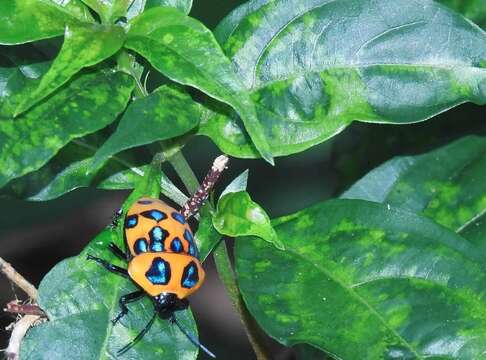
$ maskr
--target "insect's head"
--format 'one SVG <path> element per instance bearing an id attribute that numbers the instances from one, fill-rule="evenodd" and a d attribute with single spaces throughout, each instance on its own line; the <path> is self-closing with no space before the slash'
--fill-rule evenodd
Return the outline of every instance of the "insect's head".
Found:
<path id="1" fill-rule="evenodd" d="M 162 293 L 154 297 L 155 307 L 157 312 L 161 318 L 166 319 L 170 318 L 175 311 L 186 309 L 188 306 L 188 301 L 184 299 L 184 300 L 179 299 L 177 295 L 173 293 L 169 293 L 165 292 L 167 293 Z"/>

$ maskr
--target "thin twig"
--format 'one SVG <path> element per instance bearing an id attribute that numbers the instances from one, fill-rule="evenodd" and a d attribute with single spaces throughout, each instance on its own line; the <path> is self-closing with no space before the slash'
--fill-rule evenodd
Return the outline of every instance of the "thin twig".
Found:
<path id="1" fill-rule="evenodd" d="M 189 218 L 198 212 L 203 204 L 207 199 L 210 192 L 226 167 L 228 162 L 228 156 L 222 155 L 215 159 L 213 164 L 211 168 L 196 192 L 189 198 L 181 210 L 181 212 L 185 218 Z"/>
<path id="2" fill-rule="evenodd" d="M 21 275 L 7 262 L 2 258 L 0 256 L 0 271 L 10 280 L 27 294 L 31 299 L 36 300 L 38 292 L 36 288 L 30 283 Z"/>
<path id="3" fill-rule="evenodd" d="M 249 312 L 245 304 L 237 284 L 236 277 L 230 261 L 226 243 L 222 240 L 214 250 L 213 255 L 218 275 L 225 286 L 232 304 L 237 311 L 239 315 L 245 331 L 255 353 L 257 360 L 267 360 L 272 359 L 270 355 L 264 340 L 265 336 L 260 328 Z"/>
<path id="4" fill-rule="evenodd" d="M 37 315 L 25 315 L 16 323 L 11 335 L 7 349 L 5 350 L 6 360 L 18 360 L 20 352 L 20 346 L 23 339 L 28 329 L 41 319 L 41 317 Z"/>
<path id="5" fill-rule="evenodd" d="M 21 314 L 27 314 L 19 319 L 13 327 L 8 346 L 5 352 L 7 360 L 19 360 L 20 345 L 28 329 L 37 322 L 46 318 L 45 314 L 37 305 L 29 304 L 20 304 L 16 301 L 11 301 L 7 306 L 6 312 Z M 20 274 L 10 264 L 0 257 L 0 271 L 13 283 L 25 292 L 32 300 L 36 300 L 38 295 L 38 290 Z"/>
<path id="6" fill-rule="evenodd" d="M 214 251 L 213 254 L 215 261 L 218 274 L 226 289 L 229 297 L 232 303 L 239 315 L 251 344 L 258 360 L 269 360 L 271 358 L 265 346 L 264 341 L 265 336 L 249 313 L 243 300 L 238 287 L 225 242 L 221 241 Z M 204 183 L 208 177 L 213 178 L 212 172 L 219 173 L 214 181 L 215 182 L 221 173 L 222 170 L 226 167 L 227 159 L 216 159 L 215 163 L 203 182 L 203 185 L 199 186 L 197 179 L 181 152 L 177 152 L 169 161 L 189 191 L 193 193 L 197 189 L 204 189 Z M 190 204 L 193 197 L 185 204 Z M 213 170 L 214 166 L 217 169 Z"/>
<path id="7" fill-rule="evenodd" d="M 33 315 L 37 315 L 39 316 L 46 317 L 46 315 L 42 309 L 36 304 L 23 304 L 18 302 L 20 301 L 16 300 L 12 300 L 7 304 L 5 309 L 3 310 L 6 312 L 14 314 Z"/>

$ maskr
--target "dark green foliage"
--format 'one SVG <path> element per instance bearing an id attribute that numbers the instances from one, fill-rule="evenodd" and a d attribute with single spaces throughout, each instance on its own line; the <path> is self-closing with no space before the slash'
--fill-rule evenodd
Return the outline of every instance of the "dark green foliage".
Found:
<path id="1" fill-rule="evenodd" d="M 169 160 L 187 188 L 198 187 L 179 151 L 199 134 L 209 137 L 222 152 L 240 158 L 262 158 L 272 164 L 275 157 L 296 154 L 336 136 L 354 121 L 401 125 L 424 121 L 465 102 L 486 104 L 486 8 L 481 0 L 458 1 L 360 0 L 250 0 L 225 17 L 214 32 L 190 15 L 192 0 L 4 0 L 0 2 L 0 181 L 2 195 L 41 202 L 60 197 L 79 187 L 95 187 L 108 190 L 134 189 L 123 205 L 124 211 L 140 196 L 158 197 L 161 193 L 182 206 L 188 198 L 160 171 L 161 162 Z M 272 221 L 247 188 L 248 170 L 232 181 L 218 198 L 213 196 L 200 212 L 196 240 L 204 261 L 215 247 L 219 258 L 227 256 L 218 243 L 228 236 L 236 238 L 235 261 L 239 286 L 228 286 L 233 272 L 219 273 L 234 302 L 244 300 L 252 316 L 267 334 L 286 346 L 297 345 L 301 358 L 371 359 L 480 359 L 486 352 L 486 236 L 486 139 L 474 134 L 421 154 L 394 158 L 367 174 L 337 199 L 324 202 Z M 78 256 L 62 261 L 46 275 L 39 288 L 39 304 L 47 313 L 49 321 L 29 331 L 22 345 L 22 359 L 108 359 L 131 340 L 150 318 L 153 309 L 148 299 L 131 305 L 128 317 L 114 327 L 110 320 L 118 309 L 118 297 L 135 289 L 129 279 L 120 278 L 85 260 L 88 253 L 122 265 L 106 248 L 110 240 L 123 247 L 122 228 L 101 231 Z M 129 359 L 196 359 L 199 350 L 174 326 L 159 319 L 141 342 L 123 357 Z M 196 335 L 196 325 L 189 309 L 178 317 Z"/>

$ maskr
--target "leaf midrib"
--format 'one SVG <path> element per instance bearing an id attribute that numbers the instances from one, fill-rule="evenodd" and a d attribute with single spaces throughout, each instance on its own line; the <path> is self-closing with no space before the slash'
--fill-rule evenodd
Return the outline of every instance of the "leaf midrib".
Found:
<path id="1" fill-rule="evenodd" d="M 354 291 L 352 287 L 348 287 L 342 280 L 334 276 L 334 274 L 329 272 L 324 268 L 320 266 L 315 263 L 311 262 L 305 257 L 301 254 L 297 252 L 290 247 L 286 247 L 286 250 L 290 253 L 301 259 L 301 261 L 305 262 L 309 264 L 337 283 L 339 285 L 355 299 L 367 308 L 384 326 L 387 329 L 403 343 L 417 358 L 422 359 L 426 359 L 418 353 L 416 349 L 403 338 L 396 330 L 389 326 L 385 319 L 381 316 L 379 312 L 375 309 L 362 297 Z"/>
<path id="2" fill-rule="evenodd" d="M 486 76 L 486 68 L 483 68 L 469 65 L 434 63 L 385 63 L 387 62 L 379 63 L 380 62 L 372 63 L 356 63 L 350 64 L 337 64 L 324 67 L 320 69 L 312 69 L 296 73 L 287 74 L 284 76 L 272 79 L 271 81 L 263 82 L 259 85 L 253 87 L 247 90 L 251 93 L 255 92 L 279 82 L 286 81 L 291 81 L 303 76 L 306 76 L 310 74 L 318 74 L 325 71 L 332 70 L 341 70 L 339 69 L 348 70 L 358 70 L 368 68 L 381 66 L 386 67 L 396 67 L 419 68 L 426 68 L 448 70 L 452 71 L 454 70 L 477 71 L 484 71 Z"/>

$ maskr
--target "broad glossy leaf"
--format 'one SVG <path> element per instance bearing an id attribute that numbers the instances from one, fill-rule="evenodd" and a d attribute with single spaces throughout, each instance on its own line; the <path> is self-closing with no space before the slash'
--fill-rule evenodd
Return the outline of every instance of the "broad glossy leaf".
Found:
<path id="1" fill-rule="evenodd" d="M 148 96 L 135 100 L 129 105 L 120 122 L 117 129 L 114 133 L 96 153 L 93 164 L 93 171 L 101 165 L 111 156 L 123 150 L 151 143 L 157 141 L 170 139 L 184 134 L 198 125 L 201 115 L 200 106 L 192 100 L 190 96 L 179 90 L 173 89 L 167 86 L 162 86 Z"/>
<path id="2" fill-rule="evenodd" d="M 254 0 L 244 5 L 224 20 L 217 30 L 218 38 L 250 93 L 272 151 L 275 155 L 286 155 L 302 151 L 337 134 L 354 121 L 402 124 L 426 120 L 437 114 L 466 101 L 482 104 L 486 103 L 486 33 L 463 17 L 442 5 L 431 1 L 313 0 Z M 222 150 L 234 156 L 251 157 L 256 156 L 247 136 L 233 115 L 229 121 L 225 114 L 219 113 L 201 128 L 200 133 L 211 137 Z"/>
<path id="3" fill-rule="evenodd" d="M 130 97 L 133 86 L 132 78 L 122 73 L 100 72 L 80 76 L 58 91 L 53 96 L 19 118 L 0 121 L 0 187 L 4 185 L 11 180 L 38 169 L 46 163 L 64 146 L 73 139 L 92 133 L 104 127 L 114 121 L 117 115 L 123 111 Z"/>
<path id="4" fill-rule="evenodd" d="M 435 0 L 457 11 L 478 25 L 484 29 L 486 28 L 486 6 L 483 0 Z"/>
<path id="5" fill-rule="evenodd" d="M 4 67 L 0 68 L 0 119 L 7 119 L 13 116 L 18 105 L 23 100 L 23 94 L 33 90 L 38 84 L 38 80 L 43 74 L 47 72 L 51 63 L 49 61 L 22 65 L 15 65 L 11 67 Z"/>
<path id="6" fill-rule="evenodd" d="M 90 25 L 77 25 L 67 26 L 65 31 L 64 42 L 60 52 L 53 62 L 48 72 L 44 75 L 36 88 L 32 89 L 25 93 L 23 101 L 17 106 L 16 113 L 18 114 L 23 112 L 41 100 L 45 98 L 65 83 L 83 68 L 99 63 L 112 55 L 120 49 L 123 43 L 125 35 L 123 30 L 120 26 L 88 24 Z"/>
<path id="7" fill-rule="evenodd" d="M 149 10 L 132 20 L 125 46 L 137 52 L 146 58 L 159 71 L 174 81 L 197 88 L 218 100 L 231 105 L 239 114 L 255 146 L 266 160 L 272 162 L 272 155 L 268 147 L 261 125 L 256 117 L 255 108 L 239 78 L 235 73 L 231 64 L 222 51 L 210 30 L 198 21 L 173 8 L 165 7 L 156 7 Z"/>
<path id="8" fill-rule="evenodd" d="M 375 203 L 358 200 L 332 200 L 274 221 L 275 229 L 286 250 L 281 252 L 257 237 L 236 242 L 236 265 L 238 280 L 243 297 L 251 313 L 266 332 L 284 345 L 307 343 L 323 350 L 337 359 L 423 359 L 427 358 L 480 359 L 486 350 L 486 274 L 484 270 L 484 254 L 479 254 L 475 248 L 459 236 L 424 217 Z"/>
<path id="9" fill-rule="evenodd" d="M 148 9 L 154 7 L 161 6 L 172 7 L 176 8 L 182 12 L 186 14 L 187 14 L 191 11 L 193 1 L 191 0 L 146 0 L 145 9 Z"/>
<path id="10" fill-rule="evenodd" d="M 271 243 L 279 249 L 285 249 L 281 241 L 280 241 L 271 224 L 268 216 L 261 206 L 254 202 L 246 191 L 240 191 L 238 192 L 231 192 L 221 197 L 217 205 L 217 210 L 213 217 L 213 224 L 217 231 L 222 234 L 233 237 L 238 237 L 254 235 L 262 238 Z"/>
<path id="11" fill-rule="evenodd" d="M 132 4 L 133 0 L 82 0 L 85 4 L 95 11 L 100 17 L 104 23 L 113 23 L 118 19 L 125 16 L 127 12 L 127 10 Z"/>
<path id="12" fill-rule="evenodd" d="M 486 137 L 468 136 L 450 144 L 421 155 L 394 158 L 372 171 L 356 183 L 340 197 L 354 199 L 361 199 L 379 202 L 423 214 L 437 222 L 458 233 L 480 245 L 486 246 L 486 215 L 486 183 L 484 179 L 486 172 Z"/>
<path id="13" fill-rule="evenodd" d="M 139 167 L 131 166 L 122 159 L 111 159 L 98 173 L 86 174 L 87 170 L 91 168 L 94 152 L 91 145 L 80 142 L 67 144 L 59 153 L 40 169 L 11 182 L 2 190 L 1 194 L 32 201 L 45 201 L 57 198 L 71 191 L 81 187 L 93 186 L 103 189 L 132 189 L 143 174 L 146 167 Z"/>
<path id="14" fill-rule="evenodd" d="M 107 250 L 109 242 L 114 241 L 121 245 L 114 232 L 109 230 L 105 230 L 97 236 L 79 256 L 62 261 L 51 270 L 42 281 L 39 288 L 39 304 L 46 312 L 50 321 L 35 327 L 29 331 L 21 346 L 21 358 L 26 360 L 43 359 L 71 359 L 88 360 L 117 358 L 116 352 L 133 339 L 147 323 L 153 314 L 153 306 L 148 298 L 129 305 L 129 314 L 114 327 L 110 321 L 119 311 L 118 300 L 120 296 L 138 290 L 130 280 L 110 273 L 97 264 L 86 259 L 87 253 L 101 257 L 122 267 L 127 267 Z M 152 328 L 141 341 L 124 355 L 122 359 L 196 359 L 198 350 L 175 326 L 162 319 L 157 319 Z M 178 318 L 192 333 L 197 334 L 195 323 L 190 311 L 178 312 Z"/>
<path id="15" fill-rule="evenodd" d="M 63 34 L 66 24 L 70 24 L 82 22 L 92 22 L 93 20 L 88 8 L 85 7 L 80 0 L 57 1 L 53 0 L 2 0 L 0 3 L 0 44 L 19 44 L 58 36 Z"/>

